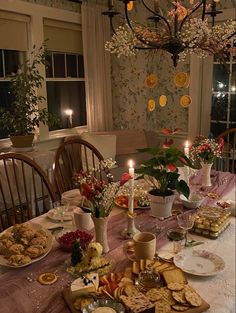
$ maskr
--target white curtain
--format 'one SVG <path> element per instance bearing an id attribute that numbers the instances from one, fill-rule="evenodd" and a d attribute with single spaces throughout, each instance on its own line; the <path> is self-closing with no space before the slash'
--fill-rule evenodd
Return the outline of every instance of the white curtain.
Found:
<path id="1" fill-rule="evenodd" d="M 105 17 L 100 13 L 106 10 L 106 8 L 98 4 L 96 0 L 83 1 L 82 8 L 82 28 L 83 42 L 84 60 L 86 84 L 87 119 L 88 129 L 90 131 L 97 131 L 112 130 L 112 108 L 111 85 L 111 70 L 110 57 L 109 53 L 105 51 L 104 47 L 105 41 L 110 39 L 110 30 L 108 18 Z"/>

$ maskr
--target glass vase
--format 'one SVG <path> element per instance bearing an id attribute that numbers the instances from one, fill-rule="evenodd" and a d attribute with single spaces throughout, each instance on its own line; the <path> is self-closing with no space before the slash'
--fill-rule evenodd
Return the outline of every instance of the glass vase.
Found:
<path id="1" fill-rule="evenodd" d="M 103 249 L 103 253 L 105 253 L 109 252 L 109 248 L 107 234 L 107 228 L 109 216 L 106 217 L 102 217 L 96 218 L 98 217 L 92 217 L 94 223 L 96 239 L 96 242 L 98 242 L 102 245 Z"/>

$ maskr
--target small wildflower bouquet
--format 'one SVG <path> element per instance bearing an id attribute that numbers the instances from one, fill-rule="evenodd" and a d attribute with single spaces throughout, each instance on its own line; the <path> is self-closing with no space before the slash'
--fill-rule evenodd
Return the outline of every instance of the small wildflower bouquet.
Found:
<path id="1" fill-rule="evenodd" d="M 96 169 L 93 169 L 87 172 L 81 171 L 75 174 L 73 178 L 81 193 L 85 198 L 86 207 L 91 211 L 93 217 L 105 217 L 109 215 L 112 209 L 113 204 L 120 187 L 124 185 L 132 177 L 127 173 L 123 174 L 120 181 L 116 182 L 106 182 L 96 177 Z"/>
<path id="2" fill-rule="evenodd" d="M 224 147 L 224 140 L 221 138 L 218 142 L 214 139 L 209 139 L 203 136 L 200 136 L 196 137 L 191 148 L 190 149 L 190 159 L 191 159 L 195 162 L 199 162 L 206 163 L 210 164 L 213 163 L 216 158 L 220 158 Z"/>

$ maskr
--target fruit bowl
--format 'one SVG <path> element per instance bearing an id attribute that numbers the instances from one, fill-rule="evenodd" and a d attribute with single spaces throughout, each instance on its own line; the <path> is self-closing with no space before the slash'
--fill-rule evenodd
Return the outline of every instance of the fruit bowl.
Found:
<path id="1" fill-rule="evenodd" d="M 183 195 L 180 195 L 180 198 L 184 207 L 191 209 L 195 209 L 199 207 L 200 207 L 204 200 L 204 197 L 202 195 L 194 193 L 191 193 L 188 199 Z"/>
<path id="2" fill-rule="evenodd" d="M 79 240 L 81 245 L 81 247 L 84 251 L 86 249 L 88 245 L 91 241 L 93 237 L 93 236 L 90 232 L 78 230 L 65 229 L 60 232 L 56 234 L 55 238 L 56 240 L 59 244 L 62 249 L 69 252 L 72 251 L 73 246 L 75 243 L 75 242 Z"/>

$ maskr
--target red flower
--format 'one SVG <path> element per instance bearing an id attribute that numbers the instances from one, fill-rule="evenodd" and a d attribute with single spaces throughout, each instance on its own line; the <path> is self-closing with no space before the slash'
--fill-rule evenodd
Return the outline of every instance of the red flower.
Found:
<path id="1" fill-rule="evenodd" d="M 177 168 L 175 164 L 169 164 L 165 167 L 170 171 L 172 172 L 176 171 Z"/>
<path id="2" fill-rule="evenodd" d="M 122 186 L 128 181 L 133 178 L 129 175 L 129 174 L 125 172 L 124 174 L 123 172 L 120 182 L 120 186 Z"/>
<path id="3" fill-rule="evenodd" d="M 172 139 L 168 140 L 166 139 L 162 146 L 164 148 L 168 148 L 172 145 L 174 141 Z"/>

